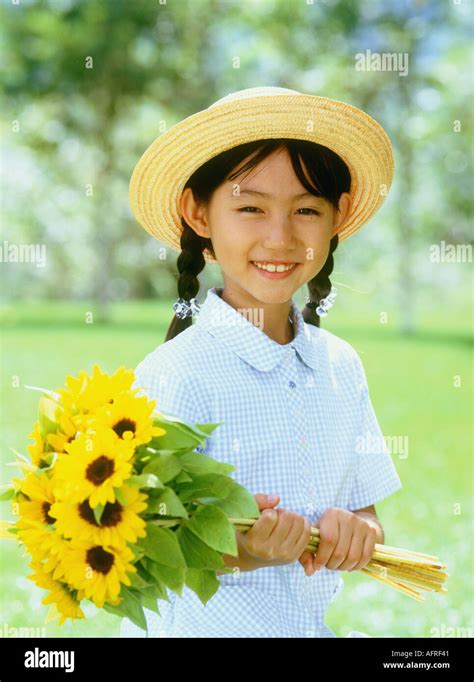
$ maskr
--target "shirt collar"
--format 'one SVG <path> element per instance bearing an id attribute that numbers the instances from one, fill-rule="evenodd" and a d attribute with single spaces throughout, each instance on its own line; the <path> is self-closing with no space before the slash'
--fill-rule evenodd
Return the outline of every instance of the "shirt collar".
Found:
<path id="1" fill-rule="evenodd" d="M 225 301 L 219 295 L 223 289 L 219 287 L 213 287 L 208 290 L 206 299 L 200 308 L 200 312 L 196 315 L 194 324 L 198 325 L 218 339 L 242 359 L 260 371 L 270 371 L 292 353 L 293 346 L 305 363 L 312 369 L 318 369 L 318 361 L 316 349 L 316 341 L 319 336 L 319 327 L 314 327 L 317 332 L 316 339 L 292 298 L 291 303 L 291 313 L 296 329 L 294 339 L 286 345 L 279 344 L 264 333 L 259 327 L 248 320 L 244 315 Z"/>

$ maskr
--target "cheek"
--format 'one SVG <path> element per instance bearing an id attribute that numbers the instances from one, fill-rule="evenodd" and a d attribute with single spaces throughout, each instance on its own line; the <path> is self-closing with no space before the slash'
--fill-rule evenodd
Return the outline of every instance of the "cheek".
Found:
<path id="1" fill-rule="evenodd" d="M 306 248 L 306 259 L 315 267 L 324 265 L 329 253 L 330 247 L 330 242 L 332 235 L 332 224 L 329 219 L 322 221 L 318 221 L 318 224 L 313 227 L 315 228 L 305 235 L 304 243 Z"/>
<path id="2" fill-rule="evenodd" d="M 234 267 L 243 260 L 248 261 L 249 255 L 252 251 L 255 241 L 255 232 L 250 229 L 246 229 L 238 220 L 234 220 L 227 214 L 214 222 L 211 230 L 213 245 L 217 256 Z"/>
<path id="3" fill-rule="evenodd" d="M 329 252 L 329 242 L 317 243 L 312 242 L 311 244 L 307 246 L 305 253 L 305 269 L 310 278 L 316 275 L 321 270 L 327 259 Z"/>

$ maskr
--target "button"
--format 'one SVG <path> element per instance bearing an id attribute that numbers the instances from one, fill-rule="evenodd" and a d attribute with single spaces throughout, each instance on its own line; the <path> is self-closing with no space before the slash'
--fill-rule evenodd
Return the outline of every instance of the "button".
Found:
<path id="1" fill-rule="evenodd" d="M 296 383 L 293 381 L 289 381 L 289 384 L 288 384 L 291 388 L 295 388 L 296 387 Z"/>

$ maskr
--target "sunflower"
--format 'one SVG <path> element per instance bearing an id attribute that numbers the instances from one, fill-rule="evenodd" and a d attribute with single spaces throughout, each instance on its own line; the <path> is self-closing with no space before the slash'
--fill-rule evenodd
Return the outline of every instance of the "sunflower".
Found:
<path id="1" fill-rule="evenodd" d="M 18 530 L 17 536 L 25 545 L 31 553 L 36 552 L 42 555 L 48 555 L 52 558 L 60 555 L 63 549 L 64 543 L 55 526 L 55 519 L 50 516 L 50 508 L 56 502 L 53 482 L 46 473 L 39 473 L 34 472 L 27 475 L 23 480 L 19 481 L 19 495 L 13 504 L 14 512 L 21 516 L 15 524 Z"/>
<path id="2" fill-rule="evenodd" d="M 65 452 L 65 444 L 69 443 L 74 440 L 79 431 L 83 428 L 82 420 L 80 415 L 69 416 L 65 414 L 60 417 L 58 432 L 47 435 L 47 441 L 54 451 L 58 453 Z"/>
<path id="3" fill-rule="evenodd" d="M 121 366 L 111 377 L 101 371 L 98 365 L 94 365 L 92 376 L 81 370 L 78 377 L 70 376 L 66 377 L 66 388 L 58 389 L 62 405 L 72 414 L 79 412 L 91 413 L 104 404 L 113 401 L 117 394 L 131 389 L 134 379 L 134 372 Z"/>
<path id="4" fill-rule="evenodd" d="M 35 571 L 32 575 L 27 577 L 31 580 L 40 588 L 48 590 L 49 594 L 42 601 L 43 604 L 54 604 L 61 615 L 59 623 L 63 624 L 66 618 L 77 619 L 86 617 L 80 607 L 77 591 L 69 589 L 68 585 L 62 582 L 53 579 L 49 573 L 45 571 L 40 561 L 31 561 L 30 567 Z"/>
<path id="5" fill-rule="evenodd" d="M 95 520 L 94 511 L 87 499 L 79 503 L 57 502 L 52 506 L 50 513 L 56 520 L 56 525 L 58 529 L 65 537 L 90 541 L 100 545 L 119 545 L 124 544 L 128 541 L 134 543 L 138 538 L 146 535 L 145 522 L 138 514 L 148 507 L 145 501 L 148 497 L 134 487 L 125 485 L 120 490 L 120 500 L 106 503 L 101 516 L 100 524 Z"/>
<path id="6" fill-rule="evenodd" d="M 134 558 L 133 552 L 126 546 L 101 545 L 93 542 L 73 541 L 53 574 L 53 579 L 63 579 L 73 588 L 79 590 L 81 595 L 88 599 L 92 600 L 97 607 L 102 608 L 105 602 L 117 605 L 122 583 L 131 586 L 131 581 L 127 573 L 134 573 L 138 570 L 131 562 Z"/>
<path id="7" fill-rule="evenodd" d="M 125 480 L 132 475 L 133 456 L 134 452 L 128 443 L 119 439 L 110 429 L 97 426 L 93 433 L 80 433 L 78 437 L 64 446 L 68 454 L 60 454 L 54 467 L 53 478 L 57 487 L 57 497 L 63 501 L 65 496 L 70 503 L 82 502 L 88 498 L 91 507 L 95 508 L 99 504 L 112 503 L 116 500 L 114 488 L 120 488 Z"/>
<path id="8" fill-rule="evenodd" d="M 40 422 L 37 420 L 34 425 L 34 428 L 27 438 L 34 439 L 34 444 L 27 445 L 27 449 L 31 457 L 32 464 L 37 467 L 47 466 L 42 457 L 47 454 L 47 445 L 42 437 Z"/>
<path id="9" fill-rule="evenodd" d="M 135 448 L 141 444 L 149 442 L 152 437 L 167 433 L 163 428 L 153 426 L 153 419 L 152 415 L 155 408 L 155 400 L 149 401 L 146 396 L 139 397 L 128 391 L 117 396 L 112 404 L 105 405 L 96 412 L 97 421 L 108 426 L 112 429 L 119 439 L 126 441 Z"/>

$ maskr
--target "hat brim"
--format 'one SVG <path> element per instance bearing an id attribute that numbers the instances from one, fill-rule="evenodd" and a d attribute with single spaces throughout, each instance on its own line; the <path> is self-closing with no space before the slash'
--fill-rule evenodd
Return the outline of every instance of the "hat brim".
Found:
<path id="1" fill-rule="evenodd" d="M 287 138 L 307 140 L 329 147 L 345 161 L 351 174 L 351 209 L 345 220 L 338 228 L 339 241 L 346 239 L 366 223 L 378 210 L 385 199 L 393 179 L 394 163 L 391 143 L 382 126 L 364 111 L 346 103 L 323 97 L 302 94 L 245 98 L 216 105 L 185 118 L 160 136 L 146 149 L 133 170 L 129 191 L 130 205 L 137 220 L 148 233 L 179 252 L 182 228 L 178 202 L 188 179 L 201 165 L 222 152 L 244 143 L 261 139 Z M 216 261 L 206 249 L 203 255 L 208 262 Z"/>

